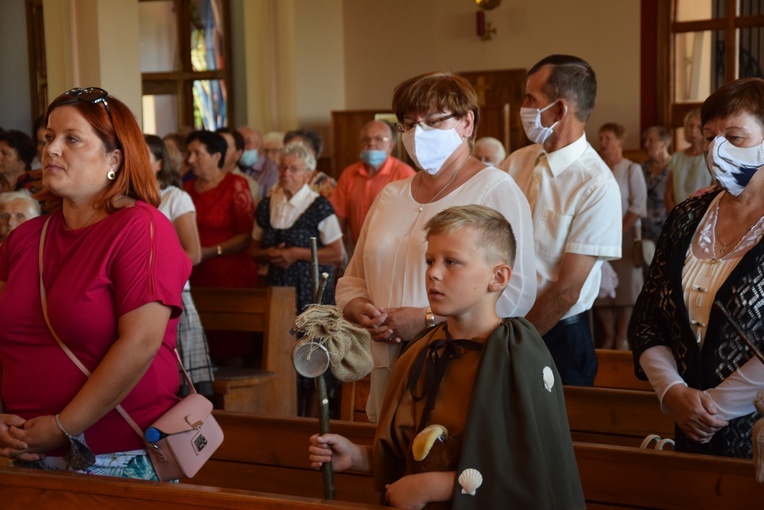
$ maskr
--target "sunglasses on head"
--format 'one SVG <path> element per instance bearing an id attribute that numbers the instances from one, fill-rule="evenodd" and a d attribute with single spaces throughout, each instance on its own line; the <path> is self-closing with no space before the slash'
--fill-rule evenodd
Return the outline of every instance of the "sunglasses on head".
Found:
<path id="1" fill-rule="evenodd" d="M 74 88 L 64 93 L 67 96 L 74 96 L 80 101 L 94 104 L 99 103 L 103 103 L 111 120 L 111 112 L 107 101 L 108 93 L 106 90 L 96 87 L 89 87 L 84 89 Z"/>

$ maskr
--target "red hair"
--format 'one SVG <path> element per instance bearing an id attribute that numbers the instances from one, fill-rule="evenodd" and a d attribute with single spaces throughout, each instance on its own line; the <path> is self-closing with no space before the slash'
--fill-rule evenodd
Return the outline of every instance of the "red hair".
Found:
<path id="1" fill-rule="evenodd" d="M 49 104 L 43 124 L 47 126 L 51 111 L 62 106 L 70 106 L 76 109 L 92 127 L 95 133 L 101 140 L 107 153 L 119 149 L 123 156 L 118 167 L 114 168 L 116 176 L 96 199 L 94 204 L 95 208 L 105 207 L 106 211 L 111 214 L 117 210 L 113 203 L 116 197 L 122 195 L 146 202 L 156 207 L 160 201 L 158 184 L 149 162 L 144 136 L 132 113 L 126 105 L 111 95 L 106 96 L 105 101 L 109 105 L 81 100 L 74 94 L 62 94 Z M 61 207 L 62 198 L 43 188 L 35 197 L 44 202 L 46 210 L 51 212 Z"/>

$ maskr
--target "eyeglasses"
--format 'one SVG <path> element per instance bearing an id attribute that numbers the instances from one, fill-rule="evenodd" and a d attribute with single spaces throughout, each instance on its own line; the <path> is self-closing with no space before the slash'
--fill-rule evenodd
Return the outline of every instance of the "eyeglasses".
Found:
<path id="1" fill-rule="evenodd" d="M 278 167 L 279 172 L 284 173 L 288 172 L 292 174 L 296 174 L 302 172 L 306 172 L 309 170 L 305 167 L 301 167 L 294 165 L 289 166 L 281 163 Z"/>
<path id="2" fill-rule="evenodd" d="M 416 122 L 412 121 L 404 120 L 404 122 L 399 122 L 395 124 L 395 127 L 398 132 L 403 133 L 409 131 L 419 125 L 425 130 L 442 129 L 442 123 L 450 119 L 458 116 L 455 112 L 447 115 L 439 117 L 428 117 Z"/>
<path id="3" fill-rule="evenodd" d="M 361 144 L 363 145 L 367 145 L 372 143 L 373 142 L 377 142 L 375 143 L 380 144 L 388 142 L 391 140 L 390 137 L 376 136 L 374 137 L 364 137 L 360 139 Z"/>
<path id="4" fill-rule="evenodd" d="M 109 94 L 106 90 L 96 87 L 90 87 L 84 89 L 74 88 L 64 93 L 63 95 L 74 96 L 80 101 L 94 104 L 101 103 L 105 106 L 109 119 L 113 121 L 107 99 Z"/>

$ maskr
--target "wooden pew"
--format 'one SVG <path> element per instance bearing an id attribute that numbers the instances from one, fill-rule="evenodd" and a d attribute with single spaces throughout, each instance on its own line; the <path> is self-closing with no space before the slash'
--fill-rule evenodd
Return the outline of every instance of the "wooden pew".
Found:
<path id="1" fill-rule="evenodd" d="M 596 352 L 598 364 L 598 372 L 593 386 L 598 387 L 615 388 L 637 390 L 653 391 L 652 387 L 649 382 L 640 380 L 635 376 L 634 371 L 633 356 L 631 351 L 621 351 L 605 349 L 597 349 Z"/>
<path id="2" fill-rule="evenodd" d="M 215 411 L 226 435 L 226 442 L 193 480 L 180 484 L 120 480 L 65 473 L 38 472 L 0 468 L 0 506 L 4 509 L 75 509 L 96 507 L 142 509 L 262 508 L 270 510 L 292 508 L 319 510 L 325 508 L 372 509 L 377 500 L 370 475 L 361 473 L 339 473 L 335 475 L 338 501 L 330 504 L 314 499 L 322 495 L 322 474 L 307 466 L 308 437 L 317 430 L 317 421 L 305 418 L 284 419 Z M 588 509 L 596 510 L 620 508 L 726 510 L 759 508 L 764 500 L 764 485 L 755 483 L 753 463 L 749 461 L 624 447 L 573 442 Z M 332 422 L 332 431 L 345 435 L 355 442 L 369 445 L 373 441 L 374 427 L 368 424 Z M 204 485 L 214 482 L 219 488 Z"/>
<path id="3" fill-rule="evenodd" d="M 133 510 L 152 510 L 237 509 L 283 510 L 288 509 L 311 510 L 382 510 L 380 506 L 337 501 L 329 502 L 314 499 L 185 484 L 177 484 L 85 475 L 73 473 L 56 473 L 44 471 L 0 467 L 0 507 L 4 510 L 77 510 L 97 508 L 123 508 Z"/>
<path id="4" fill-rule="evenodd" d="M 631 351 L 620 351 L 604 349 L 597 349 L 598 371 L 594 384 L 595 387 L 647 391 L 653 394 L 653 390 L 648 382 L 637 379 L 634 373 Z M 369 393 L 369 376 L 355 383 L 343 383 L 342 400 L 340 414 L 342 420 L 365 422 L 369 421 L 365 412 L 366 401 Z"/>
<path id="5" fill-rule="evenodd" d="M 601 388 L 564 386 L 564 390 L 567 412 L 573 440 L 615 445 L 638 447 L 647 435 L 656 434 L 663 438 L 674 438 L 674 425 L 672 419 L 660 411 L 657 398 L 653 391 L 629 390 L 622 390 L 610 388 Z M 356 392 L 343 392 L 343 400 L 349 395 L 361 396 L 357 402 L 343 403 L 343 409 L 353 409 L 353 421 L 361 423 L 368 422 L 365 412 L 365 396 L 368 391 L 368 381 L 364 380 L 358 383 Z"/>
<path id="6" fill-rule="evenodd" d="M 573 443 L 585 496 L 589 509 L 613 507 L 663 509 L 724 510 L 761 508 L 764 501 L 764 485 L 756 483 L 753 461 L 699 455 L 582 443 Z"/>
<path id="7" fill-rule="evenodd" d="M 281 493 L 305 497 L 321 497 L 323 490 L 322 474 L 309 468 L 307 457 L 307 451 L 310 436 L 318 431 L 317 419 L 301 418 L 286 419 L 216 411 L 215 415 L 225 434 L 225 440 L 212 458 L 189 483 L 249 490 Z M 336 497 L 343 500 L 371 504 L 378 503 L 379 496 L 373 487 L 372 478 L 366 474 L 349 472 L 334 474 Z M 375 429 L 374 424 L 331 421 L 331 432 L 341 434 L 360 444 L 371 444 Z"/>
<path id="8" fill-rule="evenodd" d="M 221 369 L 216 372 L 216 380 L 213 385 L 217 406 L 227 410 L 286 417 L 296 416 L 296 376 L 291 361 L 291 350 L 295 340 L 289 331 L 294 327 L 295 313 L 295 300 L 294 287 L 272 287 L 251 289 L 214 288 L 192 287 L 192 295 L 203 326 L 205 330 L 254 332 L 263 334 L 262 370 L 250 369 Z"/>
<path id="9" fill-rule="evenodd" d="M 600 388 L 564 386 L 565 400 L 569 423 L 573 440 L 614 445 L 638 447 L 647 435 L 656 434 L 663 438 L 674 438 L 674 423 L 670 416 L 664 414 L 660 411 L 658 400 L 654 393 L 636 390 L 623 390 Z"/>
<path id="10" fill-rule="evenodd" d="M 764 500 L 764 485 L 755 483 L 753 463 L 749 461 L 608 445 L 573 442 L 588 508 L 715 509 L 758 508 Z M 304 497 L 319 497 L 322 493 L 322 478 L 319 472 L 309 469 L 307 462 L 308 437 L 316 431 L 318 426 L 315 420 L 303 418 L 283 419 L 217 412 L 217 417 L 226 434 L 226 442 L 191 483 L 209 484 L 248 490 L 277 492 Z M 337 499 L 373 504 L 377 501 L 370 475 L 358 473 L 339 473 L 335 475 Z M 371 444 L 374 432 L 373 425 L 360 423 L 332 422 L 332 431 L 345 435 L 360 444 Z"/>

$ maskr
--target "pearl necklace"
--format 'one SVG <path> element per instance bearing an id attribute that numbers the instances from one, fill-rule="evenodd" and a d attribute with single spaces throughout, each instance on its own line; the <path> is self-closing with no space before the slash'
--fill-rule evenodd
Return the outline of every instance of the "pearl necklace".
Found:
<path id="1" fill-rule="evenodd" d="M 454 172 L 451 178 L 444 187 L 439 190 L 429 201 L 424 204 L 420 204 L 419 210 L 420 214 L 423 210 L 423 205 L 431 203 L 435 201 L 452 183 L 455 179 L 457 175 L 462 168 L 470 158 L 472 156 L 468 155 L 467 157 L 459 166 Z M 421 182 L 422 178 L 420 178 L 416 189 L 413 196 L 414 200 L 418 202 L 417 198 L 419 190 L 421 187 Z"/>

